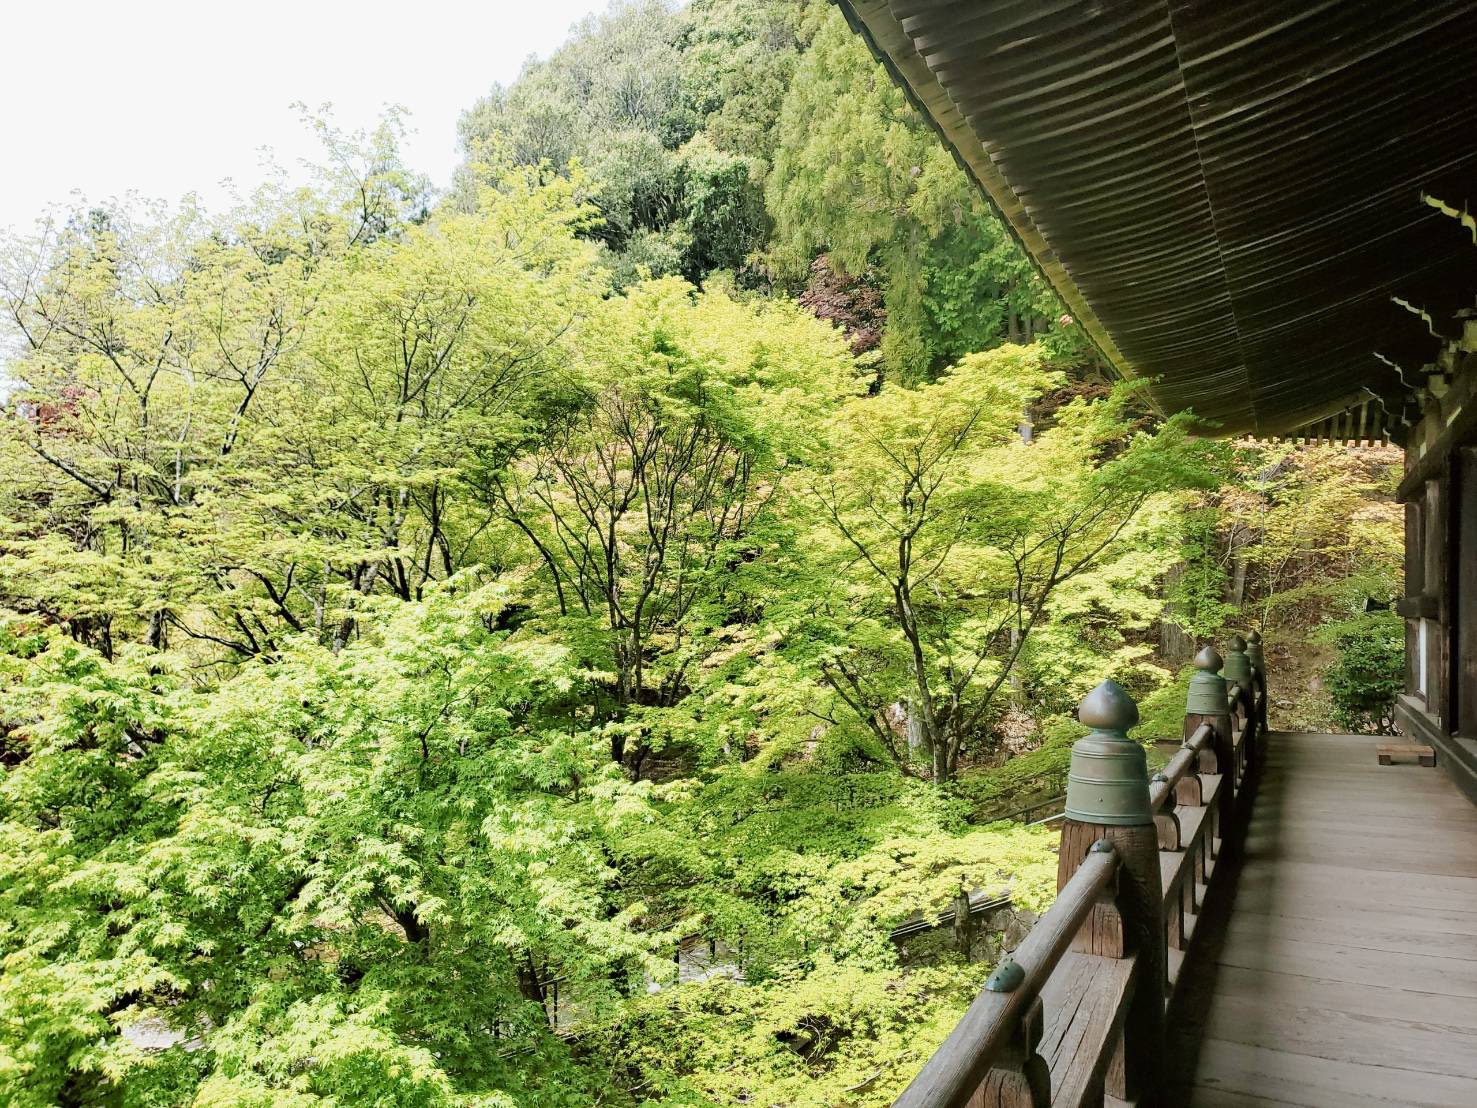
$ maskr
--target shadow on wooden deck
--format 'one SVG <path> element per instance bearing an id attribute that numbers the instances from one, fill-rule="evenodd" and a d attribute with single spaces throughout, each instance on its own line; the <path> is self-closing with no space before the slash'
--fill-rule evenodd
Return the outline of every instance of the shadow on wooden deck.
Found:
<path id="1" fill-rule="evenodd" d="M 1375 737 L 1274 733 L 1269 734 L 1264 762 L 1255 772 L 1253 803 L 1240 850 L 1220 862 L 1233 871 L 1214 883 L 1169 1026 L 1175 1070 L 1167 1103 L 1215 1105 L 1477 1105 L 1477 811 L 1439 769 L 1377 763 Z"/>

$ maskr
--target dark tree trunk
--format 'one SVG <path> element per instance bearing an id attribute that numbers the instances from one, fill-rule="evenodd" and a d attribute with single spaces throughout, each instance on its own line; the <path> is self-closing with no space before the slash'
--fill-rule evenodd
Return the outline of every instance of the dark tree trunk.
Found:
<path id="1" fill-rule="evenodd" d="M 1167 662 L 1177 668 L 1189 663 L 1195 652 L 1195 640 L 1184 628 L 1174 621 L 1172 614 L 1167 608 L 1160 619 L 1160 655 Z M 1165 574 L 1164 593 L 1172 593 L 1184 573 L 1185 567 L 1183 563 L 1177 563 Z"/>

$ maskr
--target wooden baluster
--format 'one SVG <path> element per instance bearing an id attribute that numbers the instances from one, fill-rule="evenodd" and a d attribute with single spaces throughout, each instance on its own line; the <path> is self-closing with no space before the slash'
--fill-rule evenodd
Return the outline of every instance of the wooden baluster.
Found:
<path id="1" fill-rule="evenodd" d="M 1170 792 L 1169 777 L 1161 771 L 1151 778 L 1151 801 L 1160 794 L 1159 783 L 1164 785 L 1165 800 L 1161 809 L 1154 814 L 1160 850 L 1174 852 L 1194 847 L 1194 843 L 1184 844 L 1179 818 L 1174 810 L 1179 782 L 1174 785 L 1175 793 Z M 1169 948 L 1182 949 L 1186 908 L 1184 900 L 1184 887 L 1193 881 L 1193 868 L 1190 882 L 1181 882 L 1179 893 L 1172 904 L 1165 904 L 1166 943 Z M 1168 964 L 1164 986 L 1168 986 Z M 1193 910 L 1193 900 L 1189 910 Z"/>
<path id="2" fill-rule="evenodd" d="M 997 1058 L 985 1080 L 969 1100 L 967 1108 L 1048 1108 L 1050 1101 L 1050 1073 L 1045 1061 L 1036 1051 L 1043 1035 L 1044 1019 L 1042 1002 L 1038 996 L 1022 1019 L 1010 1041 Z"/>
<path id="3" fill-rule="evenodd" d="M 1164 1012 L 1162 983 L 1166 980 L 1165 928 L 1158 836 L 1150 804 L 1147 764 L 1143 747 L 1127 738 L 1127 730 L 1138 722 L 1138 709 L 1124 688 L 1107 680 L 1080 703 L 1078 719 L 1093 730 L 1073 747 L 1059 857 L 1059 889 L 1070 879 L 1094 843 L 1102 840 L 1116 848 L 1122 860 L 1114 899 L 1098 903 L 1073 942 L 1075 950 L 1107 957 L 1136 956 L 1136 984 L 1126 1012 L 1114 1064 L 1109 1067 L 1105 1091 L 1117 1098 L 1153 1102 L 1163 1084 Z"/>

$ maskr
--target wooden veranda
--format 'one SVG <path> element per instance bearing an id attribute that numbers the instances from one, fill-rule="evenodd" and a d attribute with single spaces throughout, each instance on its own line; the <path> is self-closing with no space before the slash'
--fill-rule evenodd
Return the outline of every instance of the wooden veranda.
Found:
<path id="1" fill-rule="evenodd" d="M 1168 1027 L 1171 1105 L 1477 1105 L 1477 812 L 1445 775 L 1415 763 L 1380 767 L 1372 736 L 1268 733 L 1242 850 L 1204 911 L 1206 926 L 1186 974 L 1184 998 Z"/>
<path id="2" fill-rule="evenodd" d="M 1233 638 L 1225 668 L 1241 679 L 1223 683 L 1220 656 L 1205 650 L 1196 662 L 1224 696 L 1225 712 L 1187 711 L 1184 744 L 1159 774 L 1140 780 L 1148 796 L 1147 822 L 1097 825 L 1068 812 L 1061 836 L 1059 898 L 987 984 L 954 1031 L 896 1103 L 901 1108 L 1130 1104 L 1193 1105 L 1477 1105 L 1477 812 L 1444 773 L 1415 761 L 1381 766 L 1374 736 L 1272 733 L 1265 729 L 1266 678 L 1258 645 Z M 1104 717 L 1084 701 L 1083 718 L 1101 735 L 1123 734 L 1136 716 Z"/>
<path id="3" fill-rule="evenodd" d="M 1106 692 L 1082 718 L 1098 730 L 1084 751 L 1083 775 L 1121 762 L 1097 824 L 1067 800 L 1058 899 L 898 1102 L 903 1106 L 1152 1103 L 1351 1105 L 1477 1104 L 1477 816 L 1465 797 L 1477 802 L 1477 166 L 1477 0 L 1253 0 L 1234 4 L 1181 0 L 837 0 L 848 20 L 1031 256 L 1116 374 L 1145 377 L 1162 412 L 1193 411 L 1205 433 L 1346 442 L 1378 436 L 1403 446 L 1407 465 L 1396 496 L 1406 505 L 1406 687 L 1395 716 L 1434 764 L 1381 765 L 1367 738 L 1265 733 L 1264 673 L 1234 640 L 1225 658 L 1230 714 L 1197 700 L 1186 720 L 1186 745 L 1156 782 L 1130 781 L 1122 690 Z"/>

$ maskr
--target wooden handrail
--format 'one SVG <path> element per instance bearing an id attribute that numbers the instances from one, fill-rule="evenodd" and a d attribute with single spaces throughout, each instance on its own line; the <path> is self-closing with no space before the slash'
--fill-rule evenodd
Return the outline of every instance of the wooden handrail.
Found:
<path id="1" fill-rule="evenodd" d="M 1161 772 L 1163 780 L 1155 779 L 1150 786 L 1150 808 L 1157 813 L 1164 807 L 1170 796 L 1174 795 L 1180 782 L 1198 766 L 1200 754 L 1212 741 L 1213 731 L 1208 724 L 1201 723 Z"/>
<path id="2" fill-rule="evenodd" d="M 979 822 L 1013 821 L 1018 820 L 1023 823 L 1032 823 L 1031 817 L 1036 811 L 1050 806 L 1065 803 L 1065 792 L 1051 796 L 1042 798 L 1030 804 L 1014 809 L 1003 814 L 990 816 Z"/>
<path id="3" fill-rule="evenodd" d="M 894 942 L 900 942 L 919 934 L 955 925 L 961 906 L 957 898 L 951 907 L 940 912 L 936 917 L 920 912 L 893 928 L 888 936 Z M 962 898 L 971 916 L 1011 906 L 1012 900 L 1008 894 L 991 896 L 980 890 L 974 890 Z"/>
<path id="4" fill-rule="evenodd" d="M 1209 646 L 1196 657 L 1181 747 L 1134 800 L 1132 778 L 1144 764 L 1126 733 L 1138 713 L 1125 690 L 1107 681 L 1084 702 L 1079 713 L 1093 732 L 1081 743 L 1082 776 L 1075 746 L 1069 795 L 1080 782 L 1083 791 L 1063 818 L 1056 901 L 968 1008 L 960 1022 L 899 1098 L 893 1108 L 961 1108 L 1082 1103 L 1105 1097 L 1153 1103 L 1163 1095 L 1166 1009 L 1180 991 L 1182 966 L 1206 899 L 1201 893 L 1220 874 L 1223 849 L 1233 849 L 1245 803 L 1244 778 L 1259 758 L 1266 728 L 1267 689 L 1260 651 L 1249 672 L 1244 639 L 1231 638 L 1237 680 L 1224 681 L 1220 656 Z"/>
<path id="5" fill-rule="evenodd" d="M 1184 742 L 1183 746 L 1194 749 L 1197 753 L 1211 745 L 1214 735 L 1214 729 L 1207 723 L 1201 722 L 1188 738 Z"/>
<path id="6" fill-rule="evenodd" d="M 954 1108 L 966 1105 L 988 1074 L 998 1055 L 1006 1048 L 1070 944 L 1117 873 L 1122 859 L 1110 845 L 1107 850 L 1092 850 L 1043 916 L 1037 921 L 1012 957 L 1023 973 L 1011 991 L 981 990 L 952 1032 L 895 1103 L 895 1108 Z"/>

